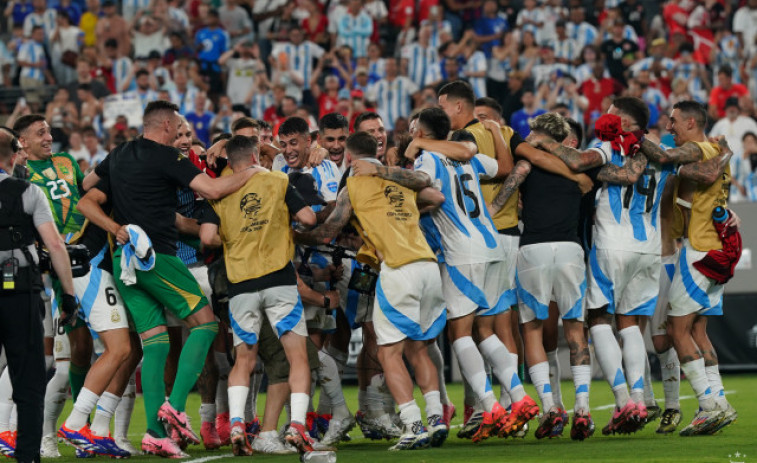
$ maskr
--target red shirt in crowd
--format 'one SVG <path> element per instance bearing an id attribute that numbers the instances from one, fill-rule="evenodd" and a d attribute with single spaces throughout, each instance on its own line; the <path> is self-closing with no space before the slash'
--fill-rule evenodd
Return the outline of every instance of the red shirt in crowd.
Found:
<path id="1" fill-rule="evenodd" d="M 390 0 L 389 11 L 389 19 L 392 25 L 402 28 L 406 25 L 408 19 L 412 22 L 415 12 L 415 0 Z"/>
<path id="2" fill-rule="evenodd" d="M 318 97 L 319 113 L 319 119 L 329 113 L 335 112 L 338 102 L 338 96 L 329 96 L 328 93 L 323 93 Z"/>
<path id="3" fill-rule="evenodd" d="M 580 93 L 584 95 L 589 101 L 588 107 L 585 113 L 584 122 L 588 125 L 590 121 L 592 112 L 597 111 L 601 111 L 601 103 L 604 98 L 611 95 L 618 94 L 623 90 L 623 86 L 614 79 L 607 77 L 598 80 L 592 77 L 584 82 L 580 88 Z"/>
<path id="4" fill-rule="evenodd" d="M 709 104 L 717 108 L 718 115 L 719 119 L 725 117 L 725 104 L 729 97 L 738 97 L 749 94 L 748 90 L 743 84 L 733 83 L 730 88 L 726 90 L 719 86 L 715 86 L 710 93 L 710 97 Z"/>
<path id="5" fill-rule="evenodd" d="M 317 24 L 310 24 L 311 17 L 306 17 L 302 22 L 302 27 L 306 35 L 307 39 L 313 42 L 318 43 L 319 35 L 326 32 L 328 25 L 328 19 L 326 15 L 321 15 L 319 20 Z"/>

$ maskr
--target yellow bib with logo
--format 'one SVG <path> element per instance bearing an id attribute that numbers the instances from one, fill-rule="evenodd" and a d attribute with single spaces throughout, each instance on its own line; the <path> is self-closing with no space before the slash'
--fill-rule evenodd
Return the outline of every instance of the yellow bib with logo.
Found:
<path id="1" fill-rule="evenodd" d="M 420 215 L 415 202 L 416 198 L 415 192 L 396 183 L 376 177 L 349 177 L 346 182 L 351 203 L 360 226 L 357 229 L 368 248 L 375 249 L 389 267 L 397 268 L 410 263 L 422 260 L 435 260 L 435 257 L 420 229 L 419 224 Z"/>
<path id="2" fill-rule="evenodd" d="M 288 180 L 287 175 L 281 172 L 260 172 L 249 179 L 241 189 L 220 200 L 211 202 L 212 207 L 220 219 L 219 233 L 223 243 L 224 255 L 229 282 L 236 283 L 261 277 L 281 269 L 293 259 L 294 248 L 290 223 L 290 214 L 285 202 Z"/>
<path id="3" fill-rule="evenodd" d="M 516 190 L 511 196 L 499 212 L 492 217 L 494 223 L 497 230 L 503 230 L 517 226 L 518 222 L 517 210 L 519 194 Z M 476 141 L 479 152 L 488 156 L 496 159 L 496 151 L 493 136 L 484 125 L 479 122 L 470 126 L 465 129 L 473 135 Z M 499 179 L 491 182 L 482 181 L 481 186 L 484 200 L 488 203 L 491 203 L 501 188 L 502 183 Z M 509 145 L 510 140 L 514 133 L 512 128 L 508 126 L 503 126 L 501 130 L 506 144 Z"/>
<path id="4" fill-rule="evenodd" d="M 727 201 L 729 194 L 731 179 L 730 166 L 726 166 L 723 175 L 711 185 L 698 185 L 694 193 L 692 202 L 691 215 L 689 222 L 687 235 L 692 247 L 697 250 L 703 252 L 722 249 L 722 244 L 712 220 L 712 213 L 716 206 L 727 208 Z M 696 142 L 704 153 L 703 160 L 708 160 L 718 156 L 720 152 L 718 145 L 710 142 Z"/>

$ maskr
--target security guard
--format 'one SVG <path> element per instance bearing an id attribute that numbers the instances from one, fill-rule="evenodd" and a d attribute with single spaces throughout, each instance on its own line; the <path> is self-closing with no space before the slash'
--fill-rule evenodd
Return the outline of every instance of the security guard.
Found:
<path id="1" fill-rule="evenodd" d="M 65 245 L 55 226 L 50 208 L 44 194 L 39 188 L 28 183 L 11 177 L 20 146 L 13 132 L 3 127 L 0 131 L 0 279 L 0 348 L 5 348 L 13 391 L 13 399 L 18 409 L 18 436 L 16 441 L 15 458 L 20 462 L 39 462 L 45 387 L 45 369 L 42 319 L 44 312 L 44 306 L 39 294 L 42 286 L 38 265 L 39 261 L 34 244 L 38 235 L 49 251 L 53 268 L 61 282 L 64 293 L 61 298 L 61 322 L 66 323 L 73 319 L 78 305 L 75 297 L 69 259 Z"/>

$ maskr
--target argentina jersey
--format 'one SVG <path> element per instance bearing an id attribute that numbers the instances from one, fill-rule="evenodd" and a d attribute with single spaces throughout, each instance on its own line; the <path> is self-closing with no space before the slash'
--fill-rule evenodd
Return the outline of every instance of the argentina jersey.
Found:
<path id="1" fill-rule="evenodd" d="M 660 221 L 660 203 L 666 181 L 674 174 L 675 165 L 649 162 L 644 172 L 634 185 L 625 186 L 617 184 L 605 183 L 600 191 L 596 212 L 594 235 L 596 249 L 619 250 L 644 254 L 660 254 L 661 244 L 659 225 Z M 609 142 L 601 142 L 593 148 L 601 153 L 606 164 L 611 163 L 621 167 L 627 160 L 620 150 L 614 150 Z"/>
<path id="2" fill-rule="evenodd" d="M 445 200 L 441 207 L 430 213 L 434 224 L 423 223 L 428 241 L 439 241 L 445 263 L 453 266 L 489 262 L 503 260 L 505 256 L 499 242 L 498 233 L 488 212 L 481 189 L 479 178 L 489 179 L 497 174 L 497 162 L 492 158 L 479 154 L 469 162 L 454 161 L 439 153 L 424 151 L 416 160 L 414 169 L 430 176 L 435 187 L 444 194 Z"/>
<path id="3" fill-rule="evenodd" d="M 279 154 L 274 159 L 272 170 L 274 171 L 278 170 L 288 174 L 292 172 L 299 171 L 312 175 L 315 180 L 318 191 L 326 202 L 336 201 L 338 189 L 342 174 L 337 165 L 333 162 L 327 159 L 322 161 L 321 164 L 313 168 L 307 167 L 300 169 L 294 169 L 288 166 L 284 160 L 283 155 Z M 311 208 L 317 213 L 322 209 L 322 205 L 315 205 Z"/>

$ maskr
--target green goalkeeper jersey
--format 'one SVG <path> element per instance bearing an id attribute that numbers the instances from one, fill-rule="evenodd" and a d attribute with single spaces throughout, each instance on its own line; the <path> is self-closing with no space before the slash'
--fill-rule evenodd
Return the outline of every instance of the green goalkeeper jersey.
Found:
<path id="1" fill-rule="evenodd" d="M 82 228 L 86 218 L 76 209 L 80 196 L 79 186 L 84 177 L 76 161 L 67 152 L 53 154 L 50 159 L 37 161 L 31 159 L 27 161 L 30 175 L 29 181 L 39 186 L 45 193 L 48 199 L 58 231 L 65 236 L 67 242 L 75 241 L 78 233 Z"/>

